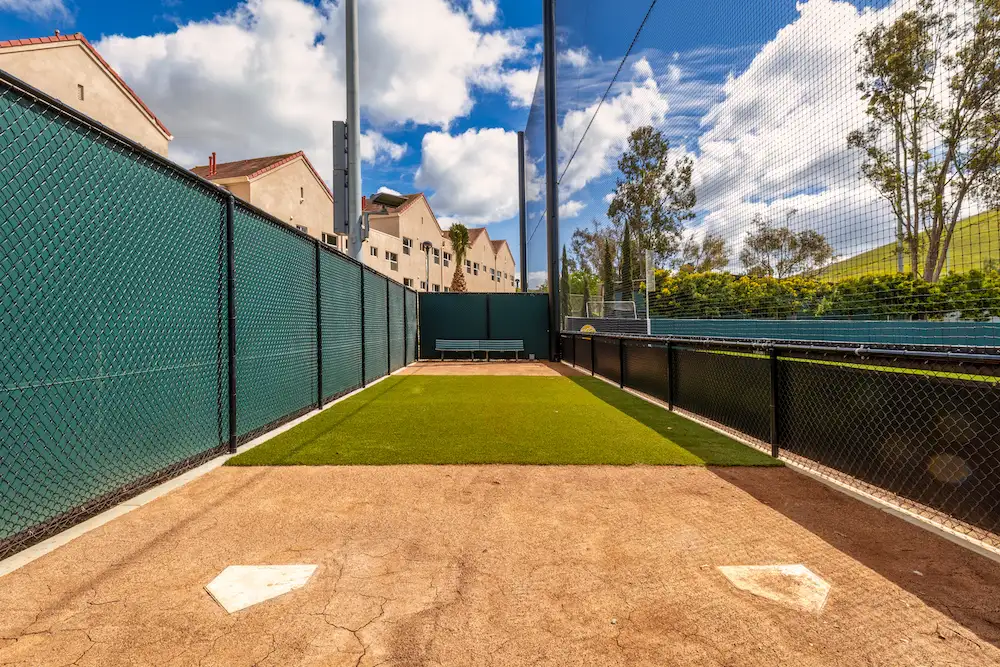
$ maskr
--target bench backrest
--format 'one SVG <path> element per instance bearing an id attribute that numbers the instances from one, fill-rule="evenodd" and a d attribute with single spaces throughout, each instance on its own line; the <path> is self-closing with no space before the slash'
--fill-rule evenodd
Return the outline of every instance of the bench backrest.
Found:
<path id="1" fill-rule="evenodd" d="M 462 340 L 436 339 L 436 350 L 442 351 L 524 351 L 524 346 L 523 340 L 486 340 L 482 339 Z"/>

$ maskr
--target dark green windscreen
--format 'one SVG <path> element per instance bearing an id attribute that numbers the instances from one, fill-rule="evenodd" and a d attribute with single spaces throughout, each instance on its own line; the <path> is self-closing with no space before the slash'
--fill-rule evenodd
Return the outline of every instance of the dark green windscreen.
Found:
<path id="1" fill-rule="evenodd" d="M 322 250 L 320 257 L 323 363 L 323 393 L 326 398 L 334 397 L 359 387 L 362 383 L 361 294 L 361 267 L 332 251 Z"/>
<path id="2" fill-rule="evenodd" d="M 387 295 L 387 279 L 367 269 L 364 272 L 365 342 L 365 381 L 369 382 L 387 374 L 388 370 Z"/>

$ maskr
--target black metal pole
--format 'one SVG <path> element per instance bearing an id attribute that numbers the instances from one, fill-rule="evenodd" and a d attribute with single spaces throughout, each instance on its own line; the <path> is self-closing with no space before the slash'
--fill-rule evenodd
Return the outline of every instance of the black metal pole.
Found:
<path id="1" fill-rule="evenodd" d="M 623 337 L 618 339 L 619 345 L 619 364 L 620 368 L 619 379 L 619 384 L 620 388 L 624 388 L 625 382 L 625 349 Z"/>
<path id="2" fill-rule="evenodd" d="M 519 185 L 519 208 L 520 264 L 520 292 L 527 292 L 527 279 L 526 214 L 525 147 L 524 131 L 519 131 L 517 135 L 518 139 L 518 163 Z"/>
<path id="3" fill-rule="evenodd" d="M 558 338 L 561 320 L 559 309 L 559 236 L 557 167 L 558 163 L 556 90 L 556 55 L 555 0 L 544 0 L 544 51 L 543 55 L 544 75 L 544 109 L 546 152 L 546 206 L 547 228 L 547 277 L 548 283 L 550 360 L 558 361 Z"/>
<path id="4" fill-rule="evenodd" d="M 668 342 L 666 348 L 666 389 L 668 409 L 672 411 L 674 410 L 674 394 L 673 390 L 674 380 L 674 370 L 672 362 L 673 352 L 673 343 Z"/>
<path id="5" fill-rule="evenodd" d="M 324 394 L 323 393 L 323 354 L 322 331 L 321 286 L 320 270 L 321 258 L 321 248 L 320 243 L 317 239 L 315 242 L 315 279 L 316 301 L 316 348 L 317 370 L 317 409 L 321 409 L 323 405 Z"/>
<path id="6" fill-rule="evenodd" d="M 771 346 L 770 351 L 770 431 L 771 456 L 778 458 L 779 454 L 779 447 L 778 443 L 779 433 L 778 404 L 778 362 L 777 349 Z"/>
<path id="7" fill-rule="evenodd" d="M 365 270 L 362 264 L 360 271 L 361 319 L 361 386 L 366 387 L 366 368 L 365 323 Z"/>
<path id="8" fill-rule="evenodd" d="M 234 229 L 235 206 L 234 197 L 231 193 L 226 199 L 226 235 L 228 323 L 227 329 L 228 359 L 228 420 L 229 424 L 228 445 L 230 453 L 235 453 L 237 448 L 236 371 L 236 329 Z"/>
<path id="9" fill-rule="evenodd" d="M 392 349 L 391 338 L 391 309 L 390 286 L 389 280 L 386 278 L 386 328 L 387 338 L 386 342 L 387 364 L 387 375 L 391 374 L 391 353 Z"/>

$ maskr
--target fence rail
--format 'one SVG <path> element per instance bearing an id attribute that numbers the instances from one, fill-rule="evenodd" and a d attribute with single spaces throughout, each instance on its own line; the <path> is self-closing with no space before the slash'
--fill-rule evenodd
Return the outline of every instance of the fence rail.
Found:
<path id="1" fill-rule="evenodd" d="M 1000 546 L 1000 370 L 999 355 L 908 350 L 852 348 L 797 342 L 693 339 L 562 332 L 561 357 L 573 365 L 664 402 L 669 409 L 679 409 L 705 419 L 776 456 L 786 458 L 996 548 Z"/>
<path id="2" fill-rule="evenodd" d="M 417 299 L 409 290 L 40 92 L 0 70 L 0 404 L 0 559 L 310 410 L 411 362 L 416 345 Z"/>

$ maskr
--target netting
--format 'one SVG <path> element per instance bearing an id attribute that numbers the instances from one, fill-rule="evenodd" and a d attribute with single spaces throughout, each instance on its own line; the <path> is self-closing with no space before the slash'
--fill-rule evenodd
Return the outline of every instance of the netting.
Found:
<path id="1" fill-rule="evenodd" d="M 659 400 L 667 406 L 707 420 L 763 450 L 925 518 L 958 533 L 1000 548 L 1000 455 L 995 444 L 1000 435 L 1000 357 L 970 354 L 963 358 L 930 352 L 914 353 L 892 350 L 845 351 L 834 347 L 716 341 L 669 342 L 655 339 L 562 333 L 560 338 L 563 360 Z"/>
<path id="2" fill-rule="evenodd" d="M 235 371 L 235 435 L 241 441 L 361 385 L 362 299 L 361 266 L 255 209 L 237 202 L 230 217 L 227 193 L 68 109 L 0 71 L 0 443 L 0 559 L 230 448 L 230 376 Z M 388 340 L 403 341 L 403 323 L 394 317 L 395 332 L 387 331 L 386 278 L 364 270 L 374 294 L 372 321 L 382 327 L 363 348 L 376 361 L 366 379 L 385 376 Z M 229 365 L 229 288 L 235 294 L 235 366 Z M 405 298 L 415 305 L 415 293 L 405 289 Z M 322 356 L 323 386 L 317 373 Z M 232 256 L 227 237 L 233 235 Z"/>
<path id="3" fill-rule="evenodd" d="M 997 347 L 1000 313 L 1000 15 L 996 3 L 983 0 L 893 0 L 868 3 L 824 0 L 795 3 L 684 3 L 643 0 L 560 0 L 557 6 L 558 183 L 561 243 L 567 250 L 571 286 L 585 279 L 643 292 L 649 251 L 655 275 L 650 312 L 662 333 L 741 337 L 742 327 L 765 328 L 771 338 L 801 339 L 801 321 L 814 321 L 811 339 L 894 343 L 893 327 L 871 327 L 870 321 L 898 325 L 914 343 Z M 528 266 L 536 278 L 544 275 L 544 224 L 534 226 L 545 203 L 529 203 Z M 544 165 L 544 142 L 530 138 L 540 132 L 543 87 L 539 84 L 527 127 L 529 162 Z"/>
<path id="4" fill-rule="evenodd" d="M 404 326 L 404 290 L 401 285 L 394 283 L 389 283 L 388 315 L 389 319 L 389 329 L 390 335 L 388 349 L 390 371 L 395 371 L 404 366 L 406 332 Z"/>
<path id="5" fill-rule="evenodd" d="M 417 334 L 418 326 L 417 297 L 416 293 L 407 289 L 404 296 L 406 328 L 406 340 L 405 363 L 409 364 L 416 360 L 418 346 Z"/>

